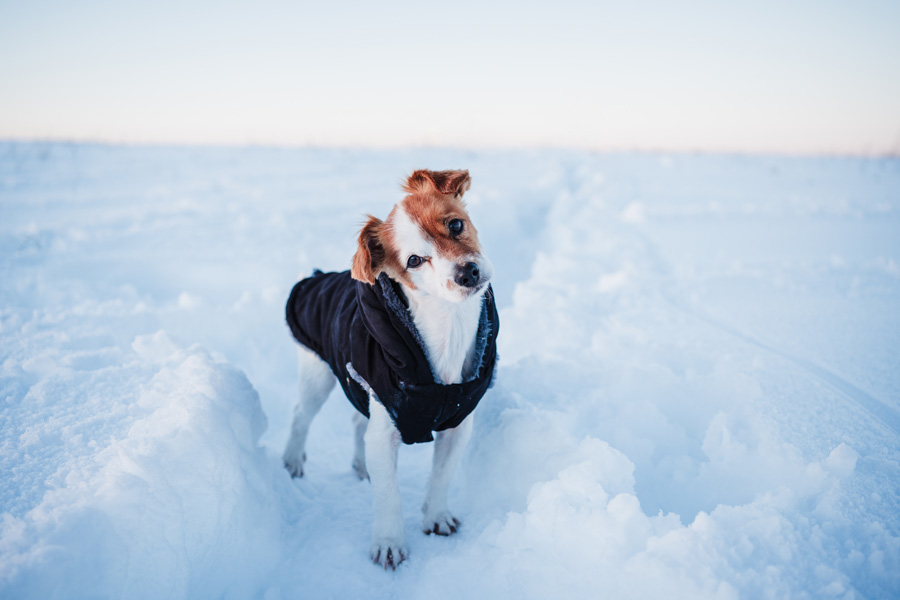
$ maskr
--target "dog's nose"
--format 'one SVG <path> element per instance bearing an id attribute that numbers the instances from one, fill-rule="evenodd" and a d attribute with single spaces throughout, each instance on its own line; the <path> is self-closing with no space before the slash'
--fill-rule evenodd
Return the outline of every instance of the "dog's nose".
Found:
<path id="1" fill-rule="evenodd" d="M 480 278 L 480 272 L 477 264 L 473 262 L 470 262 L 459 268 L 455 276 L 455 282 L 459 285 L 465 287 L 472 287 L 476 286 Z"/>

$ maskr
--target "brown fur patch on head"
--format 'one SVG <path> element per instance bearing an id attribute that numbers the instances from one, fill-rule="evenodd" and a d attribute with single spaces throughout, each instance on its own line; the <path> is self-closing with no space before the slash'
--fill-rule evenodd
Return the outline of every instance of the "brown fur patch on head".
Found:
<path id="1" fill-rule="evenodd" d="M 382 271 L 386 272 L 392 279 L 403 282 L 415 289 L 406 272 L 400 264 L 393 242 L 393 233 L 388 223 L 383 222 L 375 217 L 369 215 L 368 220 L 359 233 L 358 246 L 353 258 L 351 268 L 351 278 L 374 285 Z"/>
<path id="2" fill-rule="evenodd" d="M 353 258 L 351 268 L 351 277 L 373 285 L 382 269 L 386 253 L 381 237 L 384 225 L 381 220 L 369 215 L 368 220 L 361 230 L 358 239 L 358 247 Z"/>
<path id="3" fill-rule="evenodd" d="M 451 260 L 459 260 L 482 253 L 477 231 L 470 219 L 460 193 L 456 195 L 447 195 L 431 190 L 410 193 L 402 202 L 403 207 L 408 215 L 420 228 L 424 234 L 434 245 L 437 252 Z M 452 219 L 460 219 L 463 223 L 463 232 L 457 236 L 451 236 L 448 226 Z M 465 190 L 469 187 L 468 171 L 456 171 L 465 174 Z"/>
<path id="4" fill-rule="evenodd" d="M 403 187 L 404 191 L 411 194 L 418 193 L 435 193 L 453 196 L 459 198 L 469 189 L 471 181 L 467 170 L 450 170 L 442 171 L 416 170 L 409 177 Z"/>

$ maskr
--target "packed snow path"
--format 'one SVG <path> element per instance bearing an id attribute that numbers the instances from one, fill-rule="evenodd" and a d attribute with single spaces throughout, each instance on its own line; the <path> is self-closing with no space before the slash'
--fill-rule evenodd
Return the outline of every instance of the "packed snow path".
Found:
<path id="1" fill-rule="evenodd" d="M 127 147 L 0 143 L 0 588 L 2 598 L 549 598 L 897 597 L 900 590 L 900 160 L 705 156 L 609 155 L 559 152 L 363 151 Z M 429 445 L 401 448 L 400 475 L 411 556 L 395 573 L 379 571 L 368 559 L 371 489 L 351 472 L 351 406 L 336 392 L 312 427 L 306 478 L 292 481 L 280 464 L 297 382 L 293 341 L 283 321 L 283 305 L 294 280 L 314 268 L 347 269 L 363 214 L 385 215 L 398 197 L 402 175 L 419 168 L 469 168 L 471 214 L 498 274 L 494 283 L 501 312 L 499 381 L 476 411 L 476 430 L 450 495 L 463 529 L 449 539 L 419 533 L 420 507 L 430 461 Z"/>

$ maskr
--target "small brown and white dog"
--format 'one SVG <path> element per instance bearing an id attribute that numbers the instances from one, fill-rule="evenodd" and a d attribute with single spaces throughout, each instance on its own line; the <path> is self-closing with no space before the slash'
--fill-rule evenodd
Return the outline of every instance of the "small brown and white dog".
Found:
<path id="1" fill-rule="evenodd" d="M 338 381 L 358 411 L 354 416 L 355 444 L 353 467 L 359 478 L 372 480 L 374 516 L 370 554 L 375 563 L 395 569 L 408 555 L 397 476 L 398 445 L 435 440 L 433 465 L 424 501 L 422 528 L 426 534 L 452 535 L 461 523 L 447 507 L 448 486 L 472 431 L 472 410 L 491 383 L 496 359 L 496 339 L 499 323 L 489 282 L 494 274 L 462 199 L 471 184 L 468 171 L 414 171 L 403 187 L 408 194 L 395 205 L 385 221 L 370 217 L 360 233 L 359 242 L 349 273 L 317 273 L 295 285 L 287 305 L 287 318 L 296 339 L 301 343 L 299 355 L 301 374 L 300 396 L 282 461 L 293 476 L 303 476 L 306 437 L 312 420 Z"/>

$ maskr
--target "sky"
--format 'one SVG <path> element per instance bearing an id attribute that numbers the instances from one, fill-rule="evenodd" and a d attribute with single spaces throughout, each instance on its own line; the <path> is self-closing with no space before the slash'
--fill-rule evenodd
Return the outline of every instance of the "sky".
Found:
<path id="1" fill-rule="evenodd" d="M 816 154 L 900 154 L 900 3 L 895 0 L 738 2 L 641 0 L 629 2 L 528 1 L 388 2 L 237 2 L 0 0 L 0 139 L 44 139 L 138 143 L 358 146 L 380 148 L 427 145 L 481 148 L 560 147 L 601 150 L 640 150 Z"/>

